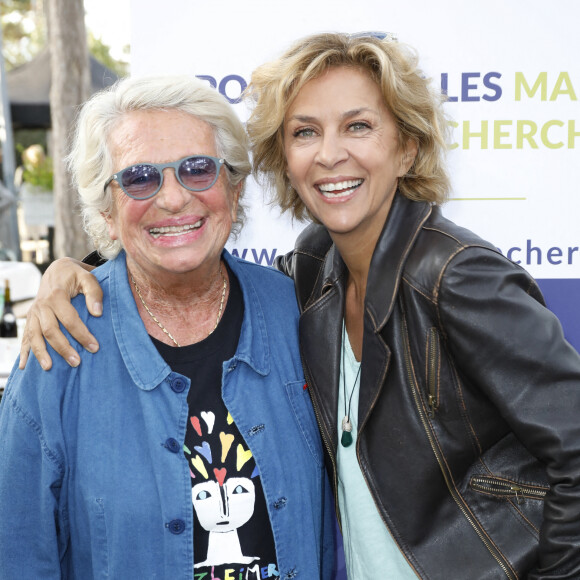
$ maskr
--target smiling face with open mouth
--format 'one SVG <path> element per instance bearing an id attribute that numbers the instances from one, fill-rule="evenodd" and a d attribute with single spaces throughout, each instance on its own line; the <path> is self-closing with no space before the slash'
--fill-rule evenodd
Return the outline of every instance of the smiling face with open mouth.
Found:
<path id="1" fill-rule="evenodd" d="M 233 191 L 227 180 L 226 169 L 222 168 L 218 180 L 210 189 L 199 192 L 189 191 L 178 182 L 173 168 L 165 168 L 163 176 L 163 184 L 156 196 L 143 200 L 135 200 L 124 194 L 116 181 L 111 182 L 113 197 L 113 207 L 110 215 L 106 217 L 111 237 L 121 241 L 133 269 L 149 276 L 179 274 L 199 269 L 198 273 L 215 277 L 221 253 L 230 233 L 232 224 L 236 217 L 237 191 Z M 110 142 L 114 168 L 121 168 L 140 163 L 167 163 L 193 155 L 217 156 L 214 134 L 210 125 L 200 119 L 176 110 L 149 110 L 131 112 L 124 117 L 111 133 Z"/>
<path id="2" fill-rule="evenodd" d="M 372 236 L 377 239 L 381 231 L 397 187 L 398 178 L 404 175 L 412 163 L 415 155 L 414 145 L 410 143 L 406 149 L 399 146 L 398 130 L 394 118 L 385 105 L 379 88 L 365 71 L 339 66 L 329 70 L 321 76 L 306 83 L 288 109 L 284 123 L 284 145 L 289 179 L 310 212 L 327 227 L 333 238 L 355 235 Z"/>

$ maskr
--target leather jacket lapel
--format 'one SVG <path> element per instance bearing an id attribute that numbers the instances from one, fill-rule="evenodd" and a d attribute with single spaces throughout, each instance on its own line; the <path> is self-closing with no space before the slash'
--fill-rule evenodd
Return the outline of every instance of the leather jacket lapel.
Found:
<path id="1" fill-rule="evenodd" d="M 364 365 L 361 375 L 358 421 L 359 430 L 364 429 L 364 424 L 384 383 L 390 357 L 391 350 L 379 333 L 386 324 L 392 311 L 405 261 L 416 237 L 432 209 L 429 204 L 412 202 L 397 194 L 373 255 L 367 288 L 364 328 L 363 359 L 373 363 Z M 334 244 L 325 256 L 316 284 L 302 314 L 300 323 L 301 348 L 307 379 L 315 385 L 312 390 L 316 406 L 322 415 L 322 425 L 325 437 L 335 453 L 338 439 L 337 427 L 338 417 L 337 407 L 340 372 L 341 335 L 345 296 L 346 268 Z"/>
<path id="2" fill-rule="evenodd" d="M 384 384 L 390 360 L 391 348 L 384 340 L 380 333 L 390 319 L 396 298 L 405 262 L 409 252 L 423 224 L 431 212 L 431 205 L 412 202 L 398 193 L 394 200 L 386 222 L 373 254 L 366 291 L 363 350 L 363 361 L 373 361 L 362 366 L 358 416 L 359 433 L 363 431 L 367 419 L 379 395 Z"/>
<path id="3" fill-rule="evenodd" d="M 390 212 L 372 257 L 366 292 L 366 309 L 372 321 L 372 332 L 377 332 L 385 326 L 393 309 L 404 266 L 410 251 L 423 225 L 432 212 L 432 206 L 426 203 L 412 202 L 398 193 L 394 199 Z M 365 320 L 365 338 L 367 328 Z"/>
<path id="4" fill-rule="evenodd" d="M 325 258 L 316 287 L 300 319 L 301 350 L 307 381 L 315 386 L 311 390 L 317 410 L 322 414 L 322 425 L 326 441 L 330 445 L 335 456 L 338 437 L 337 432 L 337 410 L 340 373 L 340 359 L 342 335 L 342 325 L 345 295 L 344 295 L 346 268 L 336 248 L 332 246 Z"/>

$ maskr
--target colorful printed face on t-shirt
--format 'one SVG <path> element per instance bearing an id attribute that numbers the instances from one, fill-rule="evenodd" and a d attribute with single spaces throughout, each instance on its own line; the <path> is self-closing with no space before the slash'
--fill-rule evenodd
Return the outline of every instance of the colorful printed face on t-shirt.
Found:
<path id="1" fill-rule="evenodd" d="M 251 451 L 246 448 L 239 432 L 233 423 L 231 415 L 216 418 L 215 412 L 200 412 L 201 420 L 196 416 L 191 417 L 190 444 L 192 440 L 196 443 L 192 449 L 186 447 L 185 452 L 189 460 L 192 482 L 192 502 L 200 526 L 209 533 L 206 559 L 200 558 L 202 554 L 197 554 L 195 568 L 233 564 L 249 564 L 261 558 L 257 555 L 244 553 L 240 541 L 238 530 L 253 518 L 256 501 L 256 487 L 252 479 L 259 476 Z"/>
<path id="2" fill-rule="evenodd" d="M 195 484 L 192 489 L 192 502 L 202 527 L 208 531 L 221 533 L 233 531 L 245 524 L 253 516 L 255 499 L 255 488 L 253 482 L 247 478 L 233 477 L 226 480 L 223 485 L 215 481 L 209 481 Z"/>

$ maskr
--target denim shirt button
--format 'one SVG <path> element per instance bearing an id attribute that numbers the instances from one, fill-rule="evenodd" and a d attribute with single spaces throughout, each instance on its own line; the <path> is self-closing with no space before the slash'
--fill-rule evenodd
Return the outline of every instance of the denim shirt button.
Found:
<path id="1" fill-rule="evenodd" d="M 165 443 L 166 448 L 170 451 L 174 453 L 178 453 L 180 450 L 180 446 L 177 440 L 173 438 L 168 438 Z"/>
<path id="2" fill-rule="evenodd" d="M 176 378 L 171 381 L 170 385 L 172 390 L 176 393 L 181 393 L 185 390 L 186 386 L 186 384 L 184 380 L 180 378 Z"/>
<path id="3" fill-rule="evenodd" d="M 183 520 L 179 519 L 175 519 L 170 522 L 166 525 L 170 532 L 176 535 L 178 535 L 182 533 L 185 529 L 185 523 Z"/>
<path id="4" fill-rule="evenodd" d="M 274 502 L 273 507 L 277 510 L 279 510 L 285 507 L 287 503 L 287 498 L 285 497 L 281 497 L 276 501 Z"/>

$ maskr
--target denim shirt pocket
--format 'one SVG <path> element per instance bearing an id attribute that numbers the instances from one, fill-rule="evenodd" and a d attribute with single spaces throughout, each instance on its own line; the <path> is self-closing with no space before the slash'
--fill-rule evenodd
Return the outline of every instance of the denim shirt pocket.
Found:
<path id="1" fill-rule="evenodd" d="M 293 411 L 293 414 L 299 429 L 316 463 L 319 467 L 323 467 L 323 456 L 321 439 L 310 396 L 305 386 L 305 382 L 294 381 L 286 383 L 286 393 Z"/>

